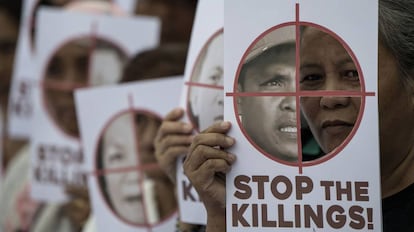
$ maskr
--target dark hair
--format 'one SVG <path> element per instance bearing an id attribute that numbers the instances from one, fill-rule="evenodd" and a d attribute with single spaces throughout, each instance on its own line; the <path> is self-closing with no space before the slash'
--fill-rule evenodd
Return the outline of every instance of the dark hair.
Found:
<path id="1" fill-rule="evenodd" d="M 389 49 L 396 59 L 400 67 L 402 82 L 414 89 L 414 1 L 410 0 L 379 0 L 379 41 L 383 43 L 383 45 Z"/>
<path id="2" fill-rule="evenodd" d="M 20 24 L 22 13 L 22 0 L 0 0 L 0 10 L 4 10 L 7 14 L 13 18 L 17 25 L 21 25 Z"/>
<path id="3" fill-rule="evenodd" d="M 186 65 L 187 50 L 188 46 L 185 44 L 163 44 L 156 48 L 144 51 L 137 54 L 128 62 L 123 71 L 121 82 L 127 82 L 157 78 L 169 76 L 180 75 L 184 74 L 185 63 Z"/>

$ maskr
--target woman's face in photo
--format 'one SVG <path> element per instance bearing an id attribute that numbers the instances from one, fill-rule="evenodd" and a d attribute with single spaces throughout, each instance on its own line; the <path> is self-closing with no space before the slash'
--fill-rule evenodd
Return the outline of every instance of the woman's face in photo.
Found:
<path id="1" fill-rule="evenodd" d="M 122 218 L 130 222 L 137 223 L 144 223 L 144 217 L 143 194 L 140 185 L 142 176 L 136 168 L 139 164 L 139 160 L 136 145 L 136 138 L 133 115 L 131 114 L 123 114 L 111 123 L 103 136 L 103 167 L 106 172 L 106 182 L 109 199 L 115 212 Z M 131 170 L 126 170 L 126 168 L 131 168 Z"/>
<path id="2" fill-rule="evenodd" d="M 160 118 L 152 113 L 144 111 L 137 111 L 122 114 L 110 122 L 103 135 L 102 146 L 102 157 L 104 176 L 104 180 L 106 187 L 102 190 L 107 192 L 108 200 L 116 215 L 130 223 L 137 224 L 155 223 L 165 218 L 173 213 L 176 209 L 176 203 L 172 185 L 168 178 L 160 168 L 155 157 L 153 142 L 161 122 Z"/>
<path id="3" fill-rule="evenodd" d="M 198 65 L 201 65 L 198 80 L 191 80 L 208 86 L 191 86 L 192 90 L 193 108 L 198 119 L 199 125 L 199 130 L 202 131 L 215 122 L 223 120 L 223 78 L 224 52 L 223 48 L 224 44 L 223 37 L 222 33 L 214 37 L 207 49 L 207 52 L 203 61 Z"/>
<path id="4" fill-rule="evenodd" d="M 80 41 L 76 40 L 66 44 L 55 53 L 50 60 L 47 66 L 43 85 L 47 110 L 48 110 L 52 118 L 59 127 L 66 133 L 72 136 L 77 137 L 79 133 L 78 128 L 76 115 L 74 98 L 73 94 L 75 89 L 81 87 L 85 87 L 88 83 L 88 53 L 89 49 Z"/>
<path id="5" fill-rule="evenodd" d="M 300 89 L 303 91 L 315 91 L 315 97 L 302 97 L 300 102 L 302 112 L 307 122 L 314 137 L 325 153 L 331 152 L 345 140 L 353 129 L 356 121 L 358 117 L 361 103 L 361 96 L 353 97 L 345 92 L 342 96 L 324 96 L 322 92 L 320 97 L 316 91 L 349 91 L 360 92 L 361 86 L 357 68 L 353 60 L 344 47 L 339 41 L 332 36 L 322 31 L 312 27 L 308 27 L 302 32 L 300 56 Z"/>

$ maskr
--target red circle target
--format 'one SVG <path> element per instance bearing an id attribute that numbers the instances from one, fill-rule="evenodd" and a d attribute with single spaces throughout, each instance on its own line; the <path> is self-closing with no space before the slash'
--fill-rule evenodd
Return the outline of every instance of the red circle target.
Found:
<path id="1" fill-rule="evenodd" d="M 357 58 L 348 44 L 339 36 L 327 28 L 313 23 L 296 21 L 280 24 L 265 31 L 254 40 L 247 49 L 239 63 L 234 81 L 233 92 L 226 95 L 233 97 L 234 112 L 241 131 L 254 148 L 267 157 L 275 161 L 286 165 L 299 167 L 317 165 L 330 159 L 342 151 L 356 133 L 360 124 L 365 106 L 366 97 L 374 94 L 366 92 L 363 72 Z"/>

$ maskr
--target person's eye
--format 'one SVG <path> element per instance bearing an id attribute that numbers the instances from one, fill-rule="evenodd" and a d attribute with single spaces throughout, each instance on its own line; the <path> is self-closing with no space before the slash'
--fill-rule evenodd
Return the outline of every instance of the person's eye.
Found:
<path id="1" fill-rule="evenodd" d="M 284 78 L 280 76 L 274 76 L 274 77 L 261 83 L 260 82 L 260 86 L 265 87 L 283 87 L 284 85 Z"/>
<path id="2" fill-rule="evenodd" d="M 217 83 L 219 81 L 220 77 L 218 74 L 214 74 L 210 76 L 210 80 L 215 83 Z"/>
<path id="3" fill-rule="evenodd" d="M 310 82 L 310 83 L 314 82 L 321 81 L 323 80 L 323 76 L 319 74 L 306 74 L 308 75 L 304 75 L 301 79 L 300 83 Z"/>
<path id="4" fill-rule="evenodd" d="M 348 80 L 353 81 L 359 81 L 359 75 L 357 70 L 344 70 L 346 71 L 342 71 L 341 76 Z"/>
<path id="5" fill-rule="evenodd" d="M 324 75 L 320 73 L 315 73 L 311 72 L 309 73 L 305 73 L 301 75 L 300 80 L 300 88 L 303 90 L 314 90 L 320 88 L 324 81 Z"/>
<path id="6" fill-rule="evenodd" d="M 211 74 L 209 78 L 211 82 L 212 83 L 217 84 L 215 85 L 219 84 L 222 78 L 222 73 L 220 72 L 216 72 Z"/>
<path id="7" fill-rule="evenodd" d="M 61 63 L 58 59 L 53 59 L 47 69 L 47 75 L 49 78 L 57 80 L 61 78 L 63 70 Z"/>
<path id="8" fill-rule="evenodd" d="M 124 157 L 123 153 L 119 152 L 115 152 L 109 155 L 109 162 L 117 162 L 121 161 Z"/>

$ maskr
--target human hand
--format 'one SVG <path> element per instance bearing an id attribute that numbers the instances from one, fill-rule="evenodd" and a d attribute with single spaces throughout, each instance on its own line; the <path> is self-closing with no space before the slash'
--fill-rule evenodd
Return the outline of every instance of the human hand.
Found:
<path id="1" fill-rule="evenodd" d="M 82 228 L 86 222 L 89 216 L 91 210 L 88 189 L 85 187 L 81 187 L 72 185 L 68 185 L 65 189 L 66 194 L 71 198 L 67 203 L 63 205 L 63 209 L 65 213 L 75 227 L 76 228 Z"/>
<path id="2" fill-rule="evenodd" d="M 179 156 L 187 154 L 188 150 L 193 138 L 192 134 L 193 128 L 190 124 L 179 121 L 184 115 L 184 109 L 176 108 L 170 112 L 164 119 L 157 133 L 154 143 L 155 151 L 155 155 L 160 166 L 163 170 L 175 185 L 176 179 L 176 161 Z"/>
<path id="3" fill-rule="evenodd" d="M 236 156 L 225 151 L 235 143 L 234 139 L 225 134 L 230 130 L 231 124 L 228 122 L 222 122 L 214 124 L 199 134 L 195 136 L 191 145 L 187 156 L 184 163 L 184 171 L 187 176 L 195 188 L 203 202 L 206 208 L 208 216 L 212 215 L 216 216 L 221 215 L 224 220 L 225 210 L 225 174 L 231 169 L 231 165 L 235 162 Z"/>

